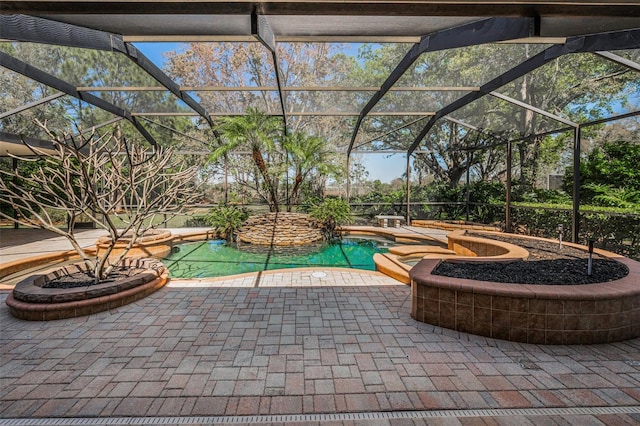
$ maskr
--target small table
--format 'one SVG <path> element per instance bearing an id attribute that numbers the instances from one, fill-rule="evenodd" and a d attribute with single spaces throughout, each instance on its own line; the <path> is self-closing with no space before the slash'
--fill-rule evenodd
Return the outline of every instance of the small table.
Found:
<path id="1" fill-rule="evenodd" d="M 396 228 L 400 228 L 400 224 L 405 218 L 401 216 L 385 215 L 378 215 L 374 217 L 377 220 L 378 226 L 385 228 L 389 227 L 389 225 Z"/>

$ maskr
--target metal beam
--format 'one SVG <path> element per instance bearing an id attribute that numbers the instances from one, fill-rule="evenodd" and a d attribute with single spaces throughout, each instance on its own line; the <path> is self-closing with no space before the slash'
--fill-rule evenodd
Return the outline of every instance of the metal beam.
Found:
<path id="1" fill-rule="evenodd" d="M 552 46 L 510 69 L 482 86 L 479 92 L 472 92 L 445 106 L 436 113 L 420 133 L 409 149 L 409 155 L 414 151 L 437 120 L 455 111 L 540 67 L 564 55 L 572 53 L 594 52 L 611 49 L 615 50 L 632 49 L 640 49 L 640 29 L 573 37 L 569 38 L 566 44 Z"/>
<path id="2" fill-rule="evenodd" d="M 210 127 L 216 126 L 204 107 L 197 102 L 187 93 L 181 90 L 179 86 L 158 67 L 133 45 L 129 43 L 122 42 L 123 46 L 118 43 L 113 43 L 116 47 L 115 50 L 125 55 L 172 93 L 206 120 Z"/>
<path id="3" fill-rule="evenodd" d="M 528 141 L 538 137 L 543 137 L 552 135 L 560 133 L 564 133 L 569 131 L 573 131 L 576 127 L 563 127 L 565 128 L 556 129 L 540 133 L 525 136 L 514 139 L 508 141 L 513 144 L 520 142 Z"/>
<path id="4" fill-rule="evenodd" d="M 572 243 L 579 243 L 579 231 L 580 219 L 579 215 L 581 178 L 580 166 L 581 138 L 581 129 L 578 125 L 574 130 L 573 157 L 573 168 L 572 213 Z"/>
<path id="5" fill-rule="evenodd" d="M 472 130 L 477 131 L 481 131 L 481 129 L 477 127 L 464 122 L 460 120 L 456 119 L 452 117 L 444 117 L 445 120 L 455 123 Z"/>
<path id="6" fill-rule="evenodd" d="M 640 110 L 634 111 L 627 113 L 617 115 L 606 118 L 595 120 L 588 122 L 579 124 L 582 127 L 587 127 L 602 124 L 609 122 L 614 121 L 640 116 Z"/>
<path id="7" fill-rule="evenodd" d="M 12 110 L 4 112 L 5 113 L 0 114 L 0 119 L 2 119 L 19 113 L 29 109 L 51 101 L 63 96 L 65 96 L 65 93 L 56 93 L 56 94 L 49 96 L 27 104 L 21 106 Z"/>
<path id="8" fill-rule="evenodd" d="M 302 15 L 353 16 L 478 16 L 519 16 L 535 14 L 541 16 L 576 16 L 617 17 L 640 16 L 637 0 L 596 1 L 592 0 L 533 0 L 468 0 L 464 1 L 420 0 L 396 0 L 378 1 L 344 0 L 340 1 L 282 0 L 273 1 L 167 0 L 156 2 L 145 0 L 116 1 L 110 0 L 3 0 L 0 4 L 1 13 L 60 14 L 94 14 L 98 13 L 109 14 L 226 15 L 250 14 L 257 5 L 263 7 L 265 14 L 292 16 Z"/>
<path id="9" fill-rule="evenodd" d="M 381 150 L 353 150 L 352 153 L 363 154 L 406 154 L 406 150 L 394 149 L 383 149 Z M 346 153 L 346 149 L 345 150 L 341 150 L 331 151 L 337 153 Z M 429 151 L 418 150 L 413 153 L 428 153 Z"/>
<path id="10" fill-rule="evenodd" d="M 414 43 L 419 41 L 421 37 L 415 36 L 397 36 L 375 35 L 365 35 L 361 36 L 355 35 L 305 35 L 291 36 L 277 35 L 276 41 L 282 43 Z M 248 35 L 193 35 L 189 34 L 177 35 L 128 35 L 124 36 L 124 40 L 130 42 L 178 42 L 182 43 L 195 42 L 199 43 L 212 42 L 234 42 L 241 43 L 256 42 L 255 37 Z"/>
<path id="11" fill-rule="evenodd" d="M 578 125 L 582 128 L 598 125 L 614 121 L 640 116 L 640 110 L 627 113 L 617 115 L 605 118 L 582 123 Z M 542 137 L 555 134 L 568 132 L 569 131 L 573 131 L 576 127 L 565 127 L 563 128 L 557 129 L 535 134 L 526 136 L 511 140 L 508 142 L 515 143 L 525 141 L 538 137 Z"/>
<path id="12" fill-rule="evenodd" d="M 23 15 L 0 15 L 0 37 L 11 40 L 29 42 L 50 44 L 107 51 L 114 51 L 112 43 L 118 39 L 117 35 L 95 30 L 36 17 Z M 115 40 L 110 37 L 115 35 Z"/>
<path id="13" fill-rule="evenodd" d="M 4 156 L 15 155 L 23 157 L 25 156 L 36 155 L 34 151 L 41 150 L 52 152 L 56 150 L 55 146 L 51 141 L 37 138 L 27 137 L 7 132 L 0 131 L 0 156 Z M 15 146 L 15 150 L 11 151 L 13 146 Z"/>
<path id="14" fill-rule="evenodd" d="M 372 86 L 285 86 L 281 88 L 283 92 L 307 91 L 328 92 L 351 92 L 376 91 L 380 88 Z M 224 92 L 228 91 L 239 92 L 246 91 L 253 92 L 278 91 L 278 86 L 181 86 L 180 91 L 217 91 Z M 407 87 L 393 87 L 388 90 L 391 92 L 441 92 L 458 91 L 462 92 L 477 91 L 481 89 L 477 86 L 454 86 L 432 87 Z M 77 91 L 119 91 L 123 92 L 136 91 L 166 91 L 166 87 L 156 86 L 103 86 L 99 87 L 91 86 L 78 86 Z"/>
<path id="15" fill-rule="evenodd" d="M 506 144 L 506 139 L 501 135 L 497 135 L 493 133 L 482 128 L 477 127 L 464 122 L 460 120 L 448 116 L 443 118 L 446 120 L 455 123 L 467 128 L 484 134 L 492 138 L 497 139 Z M 468 148 L 461 148 L 461 150 L 471 150 Z"/>
<path id="16" fill-rule="evenodd" d="M 640 64 L 637 63 L 628 59 L 607 51 L 600 51 L 598 52 L 594 52 L 595 55 L 599 56 L 616 63 L 624 66 L 630 69 L 635 71 L 640 72 Z"/>
<path id="17" fill-rule="evenodd" d="M 96 125 L 92 126 L 86 128 L 81 130 L 80 134 L 82 134 L 94 131 L 97 129 L 116 123 L 122 120 L 124 118 L 122 117 L 116 117 Z"/>
<path id="18" fill-rule="evenodd" d="M 306 116 L 351 117 L 356 117 L 359 113 L 355 111 L 342 112 L 320 111 L 307 111 L 303 112 L 288 112 L 287 116 Z M 377 112 L 369 114 L 369 116 L 389 117 L 390 116 L 396 117 L 413 116 L 433 116 L 435 112 L 428 112 L 412 111 L 410 112 Z M 198 114 L 194 112 L 132 112 L 131 116 L 197 116 Z M 211 113 L 212 116 L 242 116 L 247 114 L 244 112 L 230 112 L 221 112 Z M 275 116 L 281 116 L 281 113 L 267 112 L 266 115 Z"/>
<path id="19" fill-rule="evenodd" d="M 510 233 L 512 232 L 512 215 L 511 217 L 512 187 L 511 183 L 512 177 L 512 144 L 509 140 L 506 144 L 507 153 L 506 160 L 506 194 L 505 204 L 506 202 L 505 211 L 505 232 Z"/>
<path id="20" fill-rule="evenodd" d="M 568 125 L 577 128 L 578 124 L 564 118 L 541 109 L 531 105 L 495 91 L 488 93 L 492 96 L 505 101 L 512 104 L 520 107 L 526 109 Z"/>
<path id="21" fill-rule="evenodd" d="M 208 145 L 208 142 L 202 140 L 194 137 L 184 132 L 182 132 L 172 127 L 166 125 L 157 121 L 152 120 L 144 117 L 141 117 L 141 119 L 170 131 L 177 134 L 182 136 L 200 143 L 206 146 Z"/>
<path id="22" fill-rule="evenodd" d="M 391 130 L 359 144 L 353 147 L 352 151 L 363 146 L 380 139 L 381 138 L 388 136 L 398 131 L 408 127 L 426 118 L 426 116 L 423 116 L 401 126 L 395 128 Z"/>
<path id="23" fill-rule="evenodd" d="M 0 66 L 4 67 L 55 89 L 66 94 L 118 116 L 123 118 L 131 122 L 147 141 L 154 146 L 158 145 L 154 138 L 148 132 L 136 119 L 131 113 L 119 107 L 89 93 L 82 93 L 77 91 L 74 86 L 66 82 L 5 53 L 0 51 Z"/>
<path id="24" fill-rule="evenodd" d="M 28 137 L 11 133 L 0 131 L 0 156 L 11 155 L 17 155 L 21 157 L 28 157 L 34 155 L 38 155 L 38 151 L 46 151 L 53 152 L 57 149 L 52 141 L 43 139 Z M 123 117 L 117 117 L 97 125 L 88 127 L 75 135 L 76 136 L 94 131 L 99 128 L 121 121 Z M 12 145 L 16 145 L 16 149 L 10 152 Z M 82 148 L 81 152 L 85 153 L 86 149 Z"/>
<path id="25" fill-rule="evenodd" d="M 411 187 L 410 182 L 411 174 L 410 176 L 411 168 L 411 161 L 410 163 L 411 156 L 407 155 L 406 158 L 406 222 L 407 226 L 411 226 L 410 206 L 411 196 Z"/>
<path id="26" fill-rule="evenodd" d="M 282 112 L 282 116 L 284 124 L 284 135 L 286 136 L 288 132 L 287 119 L 287 112 L 285 104 L 285 97 L 282 88 L 283 87 L 277 54 L 275 36 L 267 19 L 265 16 L 253 13 L 251 17 L 252 33 L 271 53 L 276 79 L 277 86 Z"/>
<path id="27" fill-rule="evenodd" d="M 536 35 L 535 20 L 531 18 L 490 18 L 453 28 L 440 31 L 422 37 L 420 42 L 415 44 L 391 73 L 381 87 L 362 110 L 354 128 L 348 150 L 350 153 L 363 119 L 375 106 L 389 90 L 423 53 L 448 49 L 521 38 Z"/>
<path id="28" fill-rule="evenodd" d="M 72 25 L 31 16 L 19 15 L 0 15 L 0 35 L 4 38 L 20 41 L 51 44 L 88 49 L 116 52 L 123 54 L 200 115 L 213 127 L 213 123 L 206 110 L 187 93 L 183 92 L 177 84 L 132 44 L 124 41 L 121 35 L 106 32 Z"/>
<path id="29" fill-rule="evenodd" d="M 89 86 L 79 86 L 75 89 L 80 92 L 146 92 L 157 91 L 166 92 L 168 88 L 161 86 L 103 86 L 99 87 Z"/>

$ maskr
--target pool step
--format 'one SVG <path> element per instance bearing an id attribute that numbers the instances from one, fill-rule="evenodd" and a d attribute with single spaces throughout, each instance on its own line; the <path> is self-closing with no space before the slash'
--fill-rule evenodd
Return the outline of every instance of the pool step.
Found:
<path id="1" fill-rule="evenodd" d="M 404 245 L 402 246 L 397 246 L 389 248 L 389 252 L 396 255 L 401 256 L 414 256 L 430 254 L 435 254 L 456 255 L 455 251 L 443 247 L 431 245 Z"/>
<path id="2" fill-rule="evenodd" d="M 381 272 L 405 284 L 410 284 L 409 271 L 413 268 L 409 265 L 405 264 L 397 259 L 397 255 L 389 253 L 375 253 L 373 258 L 377 271 Z"/>

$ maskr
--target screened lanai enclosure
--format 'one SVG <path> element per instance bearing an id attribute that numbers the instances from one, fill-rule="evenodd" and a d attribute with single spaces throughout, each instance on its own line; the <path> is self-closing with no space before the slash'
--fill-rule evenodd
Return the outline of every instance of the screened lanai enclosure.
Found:
<path id="1" fill-rule="evenodd" d="M 284 145 L 264 157 L 277 163 L 281 198 L 289 206 L 319 195 L 338 195 L 350 201 L 354 211 L 401 214 L 409 221 L 447 211 L 429 188 L 438 187 L 443 194 L 457 189 L 462 199 L 447 200 L 464 218 L 491 221 L 498 217 L 504 230 L 514 231 L 513 194 L 534 194 L 537 187 L 563 187 L 569 207 L 565 213 L 567 234 L 574 242 L 581 240 L 581 165 L 597 143 L 626 141 L 638 145 L 640 106 L 640 5 L 635 1 L 516 1 L 508 3 L 474 0 L 466 2 L 410 1 L 379 2 L 273 1 L 206 2 L 1 1 L 0 6 L 0 155 L 5 157 L 3 167 L 20 167 L 16 157 L 33 155 L 29 147 L 50 148 L 46 132 L 34 120 L 54 129 L 77 133 L 120 126 L 131 142 L 147 143 L 151 152 L 158 146 L 174 146 L 179 154 L 203 163 L 201 178 L 213 188 L 203 203 L 250 203 L 253 195 L 246 187 L 260 187 L 258 174 L 251 171 L 249 149 L 240 147 L 226 152 L 223 158 L 212 154 L 231 144 L 220 124 L 258 112 L 275 119 L 278 137 L 304 136 L 298 145 Z M 500 182 L 499 192 L 469 192 L 473 182 Z M 635 225 L 639 218 L 625 211 L 612 213 Z M 318 138 L 323 141 L 314 153 L 306 153 Z M 307 186 L 300 190 L 296 178 L 304 176 Z M 489 218 L 485 212 L 498 206 L 499 212 Z"/>

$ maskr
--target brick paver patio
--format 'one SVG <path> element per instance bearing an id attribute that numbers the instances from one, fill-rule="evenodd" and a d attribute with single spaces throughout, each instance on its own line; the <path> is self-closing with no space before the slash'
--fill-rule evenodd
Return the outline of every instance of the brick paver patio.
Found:
<path id="1" fill-rule="evenodd" d="M 410 316 L 410 288 L 381 274 L 349 270 L 312 270 L 306 269 L 224 279 L 198 280 L 172 280 L 168 286 L 137 303 L 89 317 L 47 322 L 29 322 L 11 318 L 4 303 L 7 293 L 0 293 L 1 366 L 0 371 L 0 418 L 60 417 L 183 416 L 238 416 L 378 412 L 394 410 L 446 410 L 563 407 L 640 407 L 640 339 L 613 344 L 586 346 L 544 346 L 515 343 L 460 333 L 414 321 Z M 483 424 L 639 424 L 639 414 L 551 415 L 492 417 L 489 410 L 485 416 L 460 418 L 453 416 L 428 420 L 455 424 L 479 422 Z"/>

